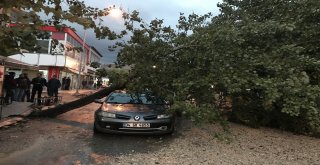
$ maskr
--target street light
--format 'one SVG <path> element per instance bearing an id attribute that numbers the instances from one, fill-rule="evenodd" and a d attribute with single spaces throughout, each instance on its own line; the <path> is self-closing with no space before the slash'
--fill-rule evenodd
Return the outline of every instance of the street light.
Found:
<path id="1" fill-rule="evenodd" d="M 82 57 L 86 55 L 85 48 L 86 32 L 87 34 L 86 29 L 84 29 L 84 34 L 82 46 L 82 51 L 80 55 L 79 64 L 79 70 L 77 79 L 78 79 L 76 90 L 76 94 L 75 92 L 76 95 L 81 93 L 79 93 L 79 92 L 81 80 L 81 75 L 82 63 L 83 59 Z"/>
<path id="2" fill-rule="evenodd" d="M 121 6 L 119 9 L 114 7 L 110 10 L 109 11 L 109 15 L 114 18 L 118 19 L 122 17 L 123 12 L 121 8 Z"/>

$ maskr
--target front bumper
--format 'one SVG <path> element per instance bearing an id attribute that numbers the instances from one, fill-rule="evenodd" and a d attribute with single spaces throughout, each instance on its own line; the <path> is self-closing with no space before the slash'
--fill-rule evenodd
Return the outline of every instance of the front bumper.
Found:
<path id="1" fill-rule="evenodd" d="M 112 133 L 123 134 L 121 133 L 128 134 L 163 134 L 172 133 L 174 130 L 174 118 L 162 119 L 144 121 L 140 121 L 138 122 L 130 120 L 125 120 L 109 118 L 104 118 L 100 116 L 96 116 L 95 119 L 94 125 L 96 130 L 100 132 L 108 133 Z M 126 123 L 135 123 L 133 122 L 140 123 L 150 123 L 150 127 L 148 128 L 141 128 L 124 127 L 123 125 Z"/>

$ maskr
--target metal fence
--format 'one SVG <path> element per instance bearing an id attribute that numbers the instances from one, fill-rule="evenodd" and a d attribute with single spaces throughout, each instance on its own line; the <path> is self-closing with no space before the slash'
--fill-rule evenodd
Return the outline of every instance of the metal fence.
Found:
<path id="1" fill-rule="evenodd" d="M 54 105 L 60 103 L 61 103 L 62 99 L 62 96 L 58 96 L 56 97 L 47 97 L 35 98 L 33 103 L 35 104 L 33 105 L 42 106 L 49 106 Z"/>

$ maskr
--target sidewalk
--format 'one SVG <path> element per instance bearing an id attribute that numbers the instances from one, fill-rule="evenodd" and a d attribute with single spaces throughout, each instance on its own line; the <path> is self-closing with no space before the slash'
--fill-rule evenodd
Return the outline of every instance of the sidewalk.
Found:
<path id="1" fill-rule="evenodd" d="M 33 112 L 34 109 L 31 108 L 32 103 L 28 102 L 15 102 L 15 101 L 11 104 L 7 105 L 3 105 L 0 122 L 0 129 L 5 128 L 11 125 L 13 125 L 22 120 Z M 86 95 L 93 93 L 98 90 L 93 90 L 85 89 L 83 90 L 79 90 L 80 95 L 75 95 L 76 91 L 77 90 L 60 90 L 58 95 L 62 96 L 62 103 L 70 102 L 78 99 Z M 44 91 L 43 96 L 44 96 L 48 95 Z"/>
<path id="2" fill-rule="evenodd" d="M 2 110 L 0 122 L 0 128 L 8 126 L 16 123 L 23 120 L 24 118 L 25 117 L 31 114 L 33 110 L 30 106 L 33 103 L 27 102 L 15 102 L 15 101 L 11 104 L 7 105 L 3 105 Z"/>

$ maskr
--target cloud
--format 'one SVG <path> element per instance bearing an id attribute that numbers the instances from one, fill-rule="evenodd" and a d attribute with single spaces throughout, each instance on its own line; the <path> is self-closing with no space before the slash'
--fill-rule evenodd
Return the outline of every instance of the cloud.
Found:
<path id="1" fill-rule="evenodd" d="M 135 10 L 139 11 L 141 17 L 147 22 L 148 22 L 156 18 L 160 19 L 164 19 L 164 24 L 173 27 L 177 24 L 180 13 L 181 12 L 186 15 L 194 13 L 199 14 L 205 14 L 211 12 L 216 16 L 219 12 L 217 5 L 218 2 L 222 2 L 222 0 L 159 0 L 139 0 L 135 1 L 131 0 L 110 0 L 106 1 L 98 0 L 85 0 L 85 3 L 90 6 L 95 7 L 102 9 L 114 5 L 117 7 L 121 7 L 127 11 L 131 11 Z M 92 36 L 88 38 L 88 42 L 92 45 L 104 56 L 102 62 L 105 63 L 112 63 L 116 61 L 117 52 L 111 52 L 107 50 L 108 45 L 112 45 L 114 43 L 112 41 L 104 40 L 99 40 L 95 39 L 95 36 L 92 31 L 88 33 Z M 122 22 L 120 19 L 110 18 L 104 18 L 104 24 L 108 26 L 113 30 L 118 31 L 123 28 L 122 26 Z M 79 35 L 83 34 L 78 32 Z"/>

